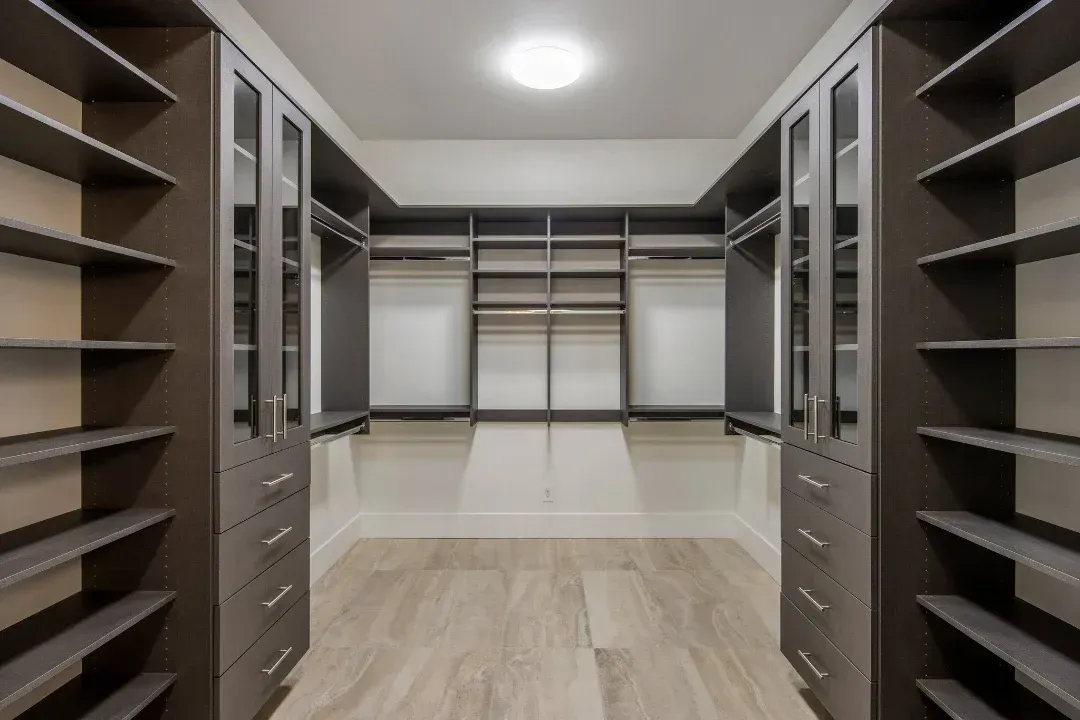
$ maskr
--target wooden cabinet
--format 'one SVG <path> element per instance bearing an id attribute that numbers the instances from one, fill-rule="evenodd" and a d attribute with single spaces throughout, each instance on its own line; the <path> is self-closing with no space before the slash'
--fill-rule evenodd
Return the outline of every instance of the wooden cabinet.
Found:
<path id="1" fill-rule="evenodd" d="M 875 183 L 874 146 L 873 34 L 872 30 L 859 40 L 782 119 L 782 194 L 781 207 L 783 328 L 782 433 L 784 442 L 868 472 L 874 472 L 874 448 L 873 307 L 874 189 Z"/>

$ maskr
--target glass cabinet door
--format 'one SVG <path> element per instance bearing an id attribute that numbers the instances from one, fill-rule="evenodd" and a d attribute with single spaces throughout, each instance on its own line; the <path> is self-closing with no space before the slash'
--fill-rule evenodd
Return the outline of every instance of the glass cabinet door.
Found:
<path id="1" fill-rule="evenodd" d="M 818 143 L 817 90 L 812 88 L 782 119 L 782 216 L 781 241 L 783 245 L 783 329 L 782 346 L 784 355 L 782 433 L 784 442 L 812 449 L 815 440 L 814 404 L 817 372 L 818 317 L 817 292 L 819 203 L 818 192 Z"/>
<path id="2" fill-rule="evenodd" d="M 274 299 L 277 343 L 274 362 L 275 389 L 280 434 L 275 442 L 282 448 L 310 440 L 308 384 L 309 271 L 310 267 L 308 234 L 310 227 L 310 122 L 286 99 L 278 93 L 275 99 L 275 233 L 275 269 L 277 284 Z"/>
<path id="3" fill-rule="evenodd" d="M 220 269 L 219 358 L 219 471 L 263 456 L 269 449 L 271 381 L 267 353 L 272 326 L 265 314 L 269 284 L 269 207 L 272 201 L 269 180 L 272 86 L 237 50 L 222 40 L 220 188 Z"/>
<path id="4" fill-rule="evenodd" d="M 822 301 L 822 345 L 825 352 L 818 398 L 819 433 L 825 455 L 870 472 L 872 336 L 872 277 L 869 271 L 872 246 L 873 211 L 871 69 L 873 35 L 869 33 L 833 67 L 821 81 L 821 123 L 822 196 L 821 235 Z"/>

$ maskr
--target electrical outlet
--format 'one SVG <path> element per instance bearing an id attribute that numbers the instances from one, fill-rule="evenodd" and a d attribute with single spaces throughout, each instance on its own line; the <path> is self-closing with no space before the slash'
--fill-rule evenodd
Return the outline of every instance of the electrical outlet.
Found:
<path id="1" fill-rule="evenodd" d="M 543 491 L 543 503 L 554 503 L 554 490 L 551 486 L 546 486 Z"/>

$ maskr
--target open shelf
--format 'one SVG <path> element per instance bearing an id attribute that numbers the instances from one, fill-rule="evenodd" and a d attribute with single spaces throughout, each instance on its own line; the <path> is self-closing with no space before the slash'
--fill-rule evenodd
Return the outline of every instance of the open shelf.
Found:
<path id="1" fill-rule="evenodd" d="M 629 257 L 636 260 L 649 259 L 667 260 L 674 259 L 696 260 L 701 259 L 723 259 L 726 253 L 725 248 L 719 245 L 713 246 L 694 245 L 690 246 L 635 247 L 630 248 Z"/>
<path id="2" fill-rule="evenodd" d="M 552 302 L 550 306 L 552 310 L 617 310 L 624 309 L 627 305 L 622 301 L 616 299 L 611 301 L 562 301 Z"/>
<path id="3" fill-rule="evenodd" d="M 725 415 L 728 420 L 753 427 L 757 429 L 777 434 L 781 434 L 781 416 L 779 413 L 767 412 L 726 412 Z"/>
<path id="4" fill-rule="evenodd" d="M 917 349 L 926 351 L 937 350 L 1008 350 L 1043 349 L 1080 348 L 1080 337 L 1059 337 L 1055 338 L 1026 338 L 987 340 L 923 342 L 916 345 Z"/>
<path id="5" fill-rule="evenodd" d="M 779 232 L 781 209 L 781 198 L 778 197 L 752 214 L 745 220 L 727 231 L 727 236 L 732 246 L 739 244 L 742 240 L 757 236 L 767 231 L 770 235 Z"/>
<path id="6" fill-rule="evenodd" d="M 548 246 L 548 240 L 544 237 L 522 237 L 518 238 L 510 237 L 495 237 L 483 238 L 479 237 L 472 239 L 479 250 L 493 249 L 510 250 L 545 250 Z"/>
<path id="7" fill-rule="evenodd" d="M 473 304 L 473 310 L 545 310 L 550 306 L 544 301 L 475 301 Z"/>
<path id="8" fill-rule="evenodd" d="M 631 420 L 665 420 L 669 421 L 690 420 L 718 420 L 725 418 L 725 411 L 723 406 L 694 405 L 684 406 L 654 405 L 630 405 L 629 410 L 629 416 Z"/>
<path id="9" fill-rule="evenodd" d="M 170 509 L 127 509 L 114 512 L 94 511 L 75 511 L 0 536 L 0 573 L 0 590 L 166 520 L 176 514 Z"/>
<path id="10" fill-rule="evenodd" d="M 918 181 L 971 179 L 1016 181 L 1071 160 L 1080 157 L 1080 134 L 1074 131 L 1080 121 L 1080 96 L 1037 116 L 966 151 L 932 167 L 916 176 Z"/>
<path id="11" fill-rule="evenodd" d="M 995 262 L 1013 266 L 1066 256 L 1080 253 L 1080 216 L 1059 222 L 1038 227 L 922 257 L 918 261 L 918 265 L 924 266 L 942 263 L 975 262 Z"/>
<path id="12" fill-rule="evenodd" d="M 437 260 L 445 258 L 466 259 L 470 258 L 470 248 L 457 246 L 452 247 L 416 246 L 403 247 L 399 246 L 378 246 L 370 245 L 371 259 L 376 260 L 380 259 L 401 260 Z"/>
<path id="13" fill-rule="evenodd" d="M 74 235 L 8 218 L 0 218 L 0 252 L 41 260 L 76 266 L 109 265 L 147 267 L 175 267 L 176 263 L 170 259 Z"/>
<path id="14" fill-rule="evenodd" d="M 935 90 L 953 90 L 976 91 L 995 97 L 1005 96 L 1014 97 L 1080 60 L 1080 47 L 1074 41 L 1074 31 L 1078 18 L 1078 7 L 1070 0 L 1042 0 L 1036 4 L 921 87 L 916 94 L 921 97 Z"/>
<path id="15" fill-rule="evenodd" d="M 38 461 L 169 435 L 175 432 L 175 428 L 170 426 L 123 426 L 108 428 L 97 428 L 79 427 L 0 438 L 0 468 Z"/>
<path id="16" fill-rule="evenodd" d="M 336 237 L 358 246 L 363 246 L 367 234 L 362 230 L 336 213 L 325 205 L 312 198 L 311 203 L 311 216 L 313 225 L 319 226 L 314 229 L 321 234 L 320 227 L 330 230 Z"/>
<path id="17" fill-rule="evenodd" d="M 591 278 L 621 278 L 625 274 L 625 270 L 618 268 L 588 268 L 566 269 L 557 269 L 553 268 L 551 271 L 552 278 L 578 278 L 582 279 Z"/>
<path id="18" fill-rule="evenodd" d="M 617 236 L 613 237 L 565 236 L 560 237 L 552 237 L 551 242 L 551 247 L 558 250 L 577 249 L 621 249 L 625 244 L 625 239 Z"/>
<path id="19" fill-rule="evenodd" d="M 349 423 L 369 417 L 369 412 L 365 410 L 343 411 L 340 410 L 336 411 L 325 411 L 311 415 L 311 432 L 318 433 Z"/>
<path id="20" fill-rule="evenodd" d="M 0 57 L 50 85 L 83 102 L 108 101 L 176 101 L 175 95 L 50 6 L 45 0 L 5 0 L 0 11 Z"/>
<path id="21" fill-rule="evenodd" d="M 1058 580 L 1076 586 L 1080 586 L 1080 551 L 1042 536 L 1051 534 L 1035 532 L 1036 528 L 1048 528 L 1045 524 L 1020 516 L 1015 524 L 1007 524 L 965 511 L 953 511 L 941 512 L 921 511 L 916 514 L 920 520 Z"/>
<path id="22" fill-rule="evenodd" d="M 74 679 L 19 716 L 19 720 L 54 720 L 61 717 L 68 717 L 74 720 L 133 720 L 155 700 L 169 689 L 175 683 L 176 675 L 167 673 L 147 673 L 137 675 L 118 687 L 112 684 L 102 688 L 100 680 L 95 682 L 81 677 Z"/>
<path id="23" fill-rule="evenodd" d="M 479 278 L 523 279 L 528 278 L 547 278 L 547 270 L 494 269 L 477 269 L 473 271 L 474 277 Z"/>
<path id="24" fill-rule="evenodd" d="M 139 183 L 176 185 L 174 177 L 4 96 L 0 96 L 0 155 L 68 180 L 82 184 L 120 185 Z"/>
<path id="25" fill-rule="evenodd" d="M 953 720 L 1007 720 L 960 683 L 954 680 L 944 679 L 917 680 L 917 686 L 923 694 Z"/>
<path id="26" fill-rule="evenodd" d="M 968 427 L 918 427 L 918 433 L 925 436 L 1021 456 L 1033 458 L 1066 465 L 1080 466 L 1080 438 L 1020 429 L 1012 430 L 991 429 Z"/>
<path id="27" fill-rule="evenodd" d="M 62 601 L 0 633 L 0 710 L 7 708 L 138 623 L 170 603 L 176 596 L 176 592 L 160 591 L 139 591 L 121 595 L 106 593 L 84 592 Z"/>
<path id="28" fill-rule="evenodd" d="M 0 338 L 0 348 L 13 349 L 53 349 L 99 351 L 125 351 L 162 352 L 175 350 L 175 343 L 132 342 L 118 341 L 76 340 L 50 339 Z"/>
<path id="29" fill-rule="evenodd" d="M 422 421 L 435 421 L 468 419 L 472 409 L 467 405 L 461 406 L 391 406 L 373 407 L 371 411 L 371 420 Z"/>
<path id="30" fill-rule="evenodd" d="M 952 595 L 922 595 L 917 598 L 920 605 L 979 645 L 1010 665 L 1023 675 L 1073 708 L 1080 709 L 1080 664 L 1008 620 L 960 596 Z M 1017 614 L 1034 616 L 1040 612 L 1016 600 Z M 1044 619 L 1048 624 L 1049 616 Z"/>

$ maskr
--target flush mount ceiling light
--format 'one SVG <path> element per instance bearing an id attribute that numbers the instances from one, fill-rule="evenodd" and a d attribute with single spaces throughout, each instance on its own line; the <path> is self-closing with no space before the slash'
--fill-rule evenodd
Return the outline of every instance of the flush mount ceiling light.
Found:
<path id="1" fill-rule="evenodd" d="M 527 49 L 516 54 L 510 59 L 510 71 L 513 78 L 526 87 L 542 90 L 558 89 L 569 85 L 578 79 L 581 73 L 581 62 L 576 55 L 565 49 L 553 46 L 539 46 Z"/>

